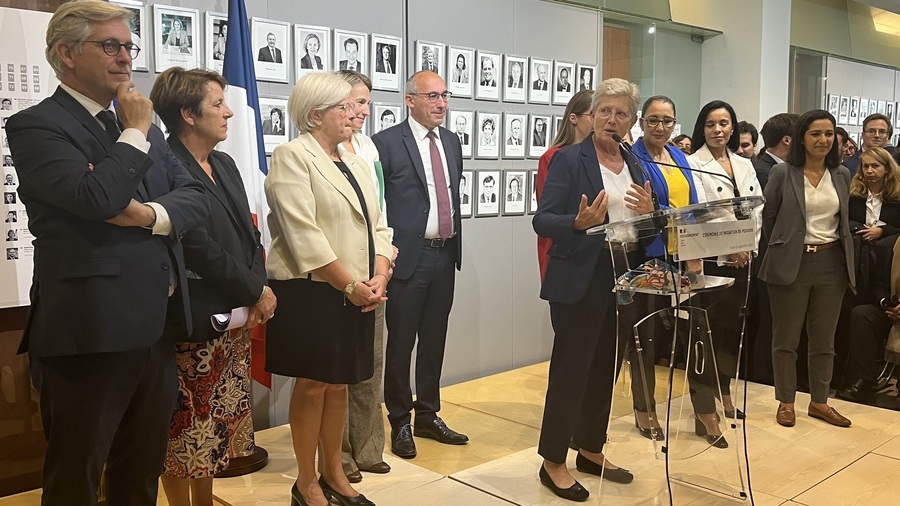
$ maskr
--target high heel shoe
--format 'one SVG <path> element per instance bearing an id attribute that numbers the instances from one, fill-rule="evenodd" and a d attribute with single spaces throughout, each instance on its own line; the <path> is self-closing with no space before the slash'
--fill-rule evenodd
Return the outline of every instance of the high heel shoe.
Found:
<path id="1" fill-rule="evenodd" d="M 728 448 L 728 443 L 724 436 L 725 435 L 709 435 L 705 425 L 700 419 L 699 416 L 695 416 L 695 435 L 707 438 L 706 439 L 707 443 L 717 448 Z"/>
<path id="2" fill-rule="evenodd" d="M 327 498 L 330 494 L 330 499 L 335 499 L 342 506 L 375 506 L 375 503 L 368 499 L 362 494 L 352 497 L 348 496 L 344 496 L 335 491 L 327 482 L 323 476 L 320 476 L 318 482 Z"/>
<path id="3" fill-rule="evenodd" d="M 661 441 L 665 439 L 665 437 L 660 427 L 654 427 L 644 428 L 640 426 L 637 415 L 637 412 L 635 412 L 635 427 L 643 437 L 653 440 Z"/>
<path id="4" fill-rule="evenodd" d="M 726 417 L 726 418 L 735 419 L 741 419 L 741 420 L 745 419 L 745 414 L 741 410 L 736 408 L 734 411 L 725 410 L 724 413 Z"/>
<path id="5" fill-rule="evenodd" d="M 297 482 L 296 480 L 291 489 L 291 506 L 308 506 L 308 504 L 303 497 L 299 490 L 297 486 Z M 328 498 L 327 494 L 325 498 Z"/>
<path id="6" fill-rule="evenodd" d="M 541 484 L 547 487 L 556 495 L 564 499 L 577 502 L 584 502 L 589 498 L 590 494 L 577 480 L 572 486 L 564 489 L 556 485 L 551 478 L 542 464 L 541 464 L 539 475 Z"/>

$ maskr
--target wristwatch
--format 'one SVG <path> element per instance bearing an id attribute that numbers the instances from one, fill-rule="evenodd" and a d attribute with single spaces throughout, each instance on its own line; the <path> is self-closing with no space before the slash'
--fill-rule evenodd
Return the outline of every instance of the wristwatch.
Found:
<path id="1" fill-rule="evenodd" d="M 344 294 L 348 296 L 352 294 L 358 284 L 358 281 L 354 280 L 353 280 L 345 286 L 343 290 Z"/>

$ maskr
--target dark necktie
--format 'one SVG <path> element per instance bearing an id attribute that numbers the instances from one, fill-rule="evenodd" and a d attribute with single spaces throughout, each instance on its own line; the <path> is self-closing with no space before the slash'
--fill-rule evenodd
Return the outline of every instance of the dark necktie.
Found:
<path id="1" fill-rule="evenodd" d="M 121 131 L 117 123 L 115 113 L 109 110 L 103 110 L 96 115 L 96 116 L 104 126 L 106 133 L 112 143 L 116 143 L 121 133 Z"/>
<path id="2" fill-rule="evenodd" d="M 452 225 L 449 193 L 443 165 L 438 147 L 435 141 L 436 136 L 433 131 L 429 131 L 427 135 L 430 142 L 430 155 L 438 206 L 439 235 L 441 239 L 448 239 L 452 233 Z"/>
<path id="3" fill-rule="evenodd" d="M 385 72 L 388 73 L 392 73 L 391 71 L 391 67 L 390 62 L 386 60 L 384 63 L 385 63 L 384 68 L 385 66 Z"/>

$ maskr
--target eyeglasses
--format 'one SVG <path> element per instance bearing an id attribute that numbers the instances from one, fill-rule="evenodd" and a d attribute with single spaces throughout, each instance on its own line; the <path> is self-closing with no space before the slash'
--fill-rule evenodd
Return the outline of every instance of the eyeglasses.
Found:
<path id="1" fill-rule="evenodd" d="M 452 96 L 452 92 L 446 91 L 442 93 L 432 92 L 426 94 L 414 93 L 408 93 L 411 95 L 416 96 L 420 95 L 426 98 L 428 102 L 432 103 L 436 103 L 440 97 L 442 99 L 447 102 Z"/>
<path id="2" fill-rule="evenodd" d="M 883 136 L 888 134 L 888 131 L 884 129 L 868 129 L 864 131 L 864 132 L 869 135 L 874 135 Z"/>
<path id="3" fill-rule="evenodd" d="M 661 118 L 654 116 L 649 116 L 642 119 L 649 128 L 656 128 L 661 122 L 664 128 L 670 128 L 674 126 L 676 121 L 675 118 L 669 117 L 665 117 Z"/>
<path id="4" fill-rule="evenodd" d="M 622 121 L 628 120 L 631 117 L 631 113 L 619 110 L 614 110 L 607 108 L 602 108 L 597 111 L 598 116 L 602 119 L 608 118 L 613 114 L 617 120 Z"/>
<path id="5" fill-rule="evenodd" d="M 339 110 L 343 115 L 347 115 L 355 110 L 355 104 L 348 102 L 343 103 L 332 106 L 332 108 Z"/>
<path id="6" fill-rule="evenodd" d="M 142 49 L 133 42 L 121 43 L 116 40 L 111 38 L 103 41 L 86 40 L 81 42 L 87 42 L 100 45 L 105 53 L 110 56 L 117 56 L 123 47 L 130 55 L 132 59 L 136 58 Z"/>

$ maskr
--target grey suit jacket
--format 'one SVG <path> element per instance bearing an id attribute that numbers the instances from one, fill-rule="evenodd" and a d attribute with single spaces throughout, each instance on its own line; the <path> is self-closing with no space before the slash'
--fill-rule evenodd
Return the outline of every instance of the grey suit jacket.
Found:
<path id="1" fill-rule="evenodd" d="M 804 242 L 807 222 L 803 170 L 785 162 L 774 166 L 769 175 L 769 180 L 765 190 L 766 203 L 763 212 L 763 229 L 768 242 L 768 249 L 763 259 L 759 277 L 767 283 L 778 285 L 787 285 L 793 283 L 797 276 L 804 253 Z M 855 275 L 853 242 L 849 227 L 849 191 L 850 175 L 848 169 L 842 166 L 830 169 L 833 183 L 839 198 L 840 216 L 839 234 L 845 256 L 850 287 L 855 290 Z"/>

